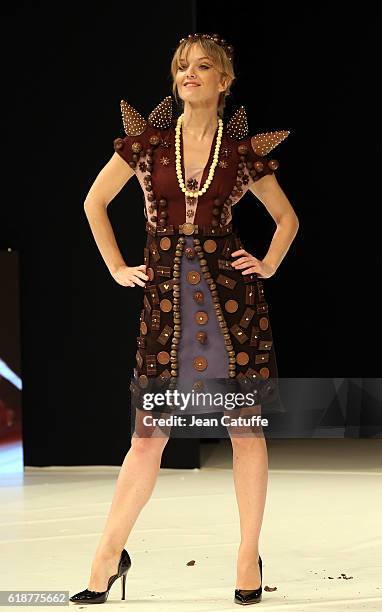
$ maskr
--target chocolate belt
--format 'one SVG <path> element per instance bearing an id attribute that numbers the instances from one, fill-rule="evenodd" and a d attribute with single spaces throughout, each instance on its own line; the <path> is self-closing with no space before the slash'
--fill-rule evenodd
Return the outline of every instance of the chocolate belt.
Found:
<path id="1" fill-rule="evenodd" d="M 208 236 L 224 236 L 233 233 L 233 228 L 232 223 L 221 227 L 215 227 L 210 224 L 204 225 L 188 223 L 178 224 L 180 225 L 174 224 L 168 225 L 164 227 L 160 226 L 155 226 L 147 221 L 146 224 L 146 231 L 153 236 L 162 236 L 178 234 L 189 235 L 198 234 Z"/>

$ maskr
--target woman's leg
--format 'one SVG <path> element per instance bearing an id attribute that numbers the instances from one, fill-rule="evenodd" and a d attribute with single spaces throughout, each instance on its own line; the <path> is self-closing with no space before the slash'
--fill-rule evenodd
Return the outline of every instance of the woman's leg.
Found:
<path id="1" fill-rule="evenodd" d="M 268 480 L 268 458 L 266 441 L 261 427 L 255 425 L 249 426 L 241 426 L 228 427 L 232 444 L 233 454 L 233 474 L 240 519 L 241 540 L 238 553 L 236 588 L 247 590 L 257 589 L 260 585 L 260 572 L 258 563 L 259 549 L 259 538 L 264 512 Z M 260 406 L 241 410 L 239 415 L 245 418 L 254 415 L 260 415 Z M 235 412 L 238 416 L 239 411 L 230 411 L 230 416 L 236 419 Z"/>
<path id="2" fill-rule="evenodd" d="M 106 591 L 109 577 L 117 572 L 119 559 L 128 537 L 142 509 L 150 498 L 155 485 L 161 462 L 162 453 L 169 438 L 169 434 L 158 434 L 158 430 L 142 425 L 142 417 L 146 414 L 137 409 L 135 430 L 131 439 L 131 447 L 125 457 L 119 473 L 113 498 L 102 536 L 98 545 L 92 564 L 90 579 L 88 589 L 95 591 Z"/>

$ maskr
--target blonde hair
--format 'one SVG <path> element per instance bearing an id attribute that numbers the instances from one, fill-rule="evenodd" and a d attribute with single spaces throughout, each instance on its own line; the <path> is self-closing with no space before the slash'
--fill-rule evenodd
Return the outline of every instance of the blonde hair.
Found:
<path id="1" fill-rule="evenodd" d="M 193 44 L 198 43 L 209 58 L 216 69 L 225 77 L 229 77 L 230 82 L 225 91 L 219 93 L 219 96 L 217 112 L 219 117 L 223 118 L 226 98 L 230 93 L 231 87 L 235 78 L 233 64 L 222 47 L 210 39 L 204 38 L 196 35 L 191 39 L 187 39 L 180 43 L 174 53 L 171 63 L 171 74 L 173 82 L 172 87 L 172 91 L 176 101 L 184 108 L 184 101 L 178 98 L 177 92 L 176 75 L 180 59 L 185 51 L 185 55 L 187 60 L 189 50 Z"/>

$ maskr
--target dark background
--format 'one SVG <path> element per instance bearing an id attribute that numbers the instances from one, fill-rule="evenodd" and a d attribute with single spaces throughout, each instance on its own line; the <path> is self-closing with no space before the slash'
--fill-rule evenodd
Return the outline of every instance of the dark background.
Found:
<path id="1" fill-rule="evenodd" d="M 190 2 L 151 3 L 138 9 L 126 2 L 113 2 L 102 8 L 94 4 L 44 3 L 3 10 L 0 41 L 3 60 L 3 192 L 0 221 L 0 248 L 21 250 L 21 282 L 23 409 L 25 463 L 29 465 L 120 464 L 130 445 L 129 384 L 134 364 L 143 289 L 122 288 L 112 279 L 96 247 L 83 211 L 83 201 L 96 175 L 113 154 L 113 139 L 124 134 L 119 105 L 122 97 L 145 116 L 171 92 L 170 61 L 178 40 L 192 32 L 216 32 L 234 44 L 236 79 L 226 110 L 227 119 L 242 104 L 246 107 L 251 133 L 279 129 L 291 129 L 291 135 L 276 148 L 274 157 L 281 163 L 276 176 L 300 219 L 300 231 L 275 276 L 265 281 L 281 377 L 380 377 L 380 227 L 377 154 L 379 146 L 378 130 L 373 124 L 377 116 L 376 76 L 370 77 L 373 15 L 368 14 L 365 25 L 358 11 L 341 14 L 324 8 L 288 9 L 265 3 L 231 4 Z M 142 193 L 137 180 L 132 178 L 108 208 L 120 247 L 128 265 L 140 265 L 145 239 Z M 233 212 L 247 250 L 263 258 L 275 227 L 264 206 L 249 191 Z M 195 456 L 196 442 L 191 442 L 190 455 Z"/>

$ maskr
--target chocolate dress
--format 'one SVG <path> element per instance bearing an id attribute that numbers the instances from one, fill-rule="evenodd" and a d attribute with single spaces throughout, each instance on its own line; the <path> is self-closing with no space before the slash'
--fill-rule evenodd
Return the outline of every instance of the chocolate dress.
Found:
<path id="1" fill-rule="evenodd" d="M 232 207 L 239 201 L 254 182 L 277 170 L 278 162 L 265 156 L 288 135 L 288 131 L 270 132 L 249 137 L 245 107 L 239 108 L 228 123 L 224 123 L 219 159 L 212 181 L 205 193 L 195 198 L 186 196 L 179 186 L 176 173 L 175 152 L 176 119 L 172 115 L 172 99 L 169 95 L 152 112 L 146 121 L 128 102 L 121 101 L 122 118 L 126 137 L 114 139 L 114 149 L 134 170 L 143 190 L 147 237 L 143 255 L 149 280 L 145 284 L 140 320 L 140 333 L 137 339 L 136 365 L 130 386 L 134 407 L 142 409 L 142 393 L 169 389 L 237 391 L 251 383 L 277 379 L 277 368 L 268 308 L 262 280 L 254 273 L 245 275 L 231 266 L 233 251 L 244 248 L 236 229 L 232 225 Z M 204 187 L 214 155 L 218 129 L 215 133 L 206 167 L 184 167 L 183 142 L 180 135 L 182 170 L 185 185 L 190 192 Z M 192 405 L 192 413 L 222 411 L 220 406 Z M 174 412 L 174 406 L 162 406 L 161 412 Z"/>

